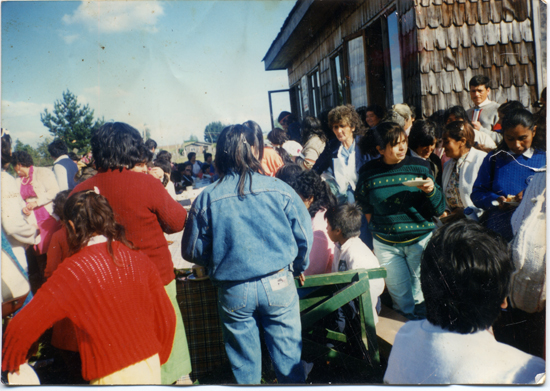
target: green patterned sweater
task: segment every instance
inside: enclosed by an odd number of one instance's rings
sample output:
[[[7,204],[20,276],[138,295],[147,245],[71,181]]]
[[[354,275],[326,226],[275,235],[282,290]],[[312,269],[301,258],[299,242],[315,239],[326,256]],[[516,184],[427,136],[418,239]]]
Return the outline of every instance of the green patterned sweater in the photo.
[[[355,194],[356,201],[365,214],[371,214],[369,227],[375,239],[387,245],[406,246],[416,243],[436,228],[431,217],[439,216],[444,212],[445,204],[444,196],[439,186],[434,182],[434,190],[428,194],[415,187],[407,187],[401,183],[420,177],[424,178],[429,177],[434,180],[429,163],[423,159],[408,156],[401,162],[394,165],[386,165],[381,158],[368,162],[361,168]]]

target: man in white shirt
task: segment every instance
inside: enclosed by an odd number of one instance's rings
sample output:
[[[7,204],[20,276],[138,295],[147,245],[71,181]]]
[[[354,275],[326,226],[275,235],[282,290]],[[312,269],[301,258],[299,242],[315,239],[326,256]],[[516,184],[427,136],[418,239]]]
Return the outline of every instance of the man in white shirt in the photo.
[[[61,139],[57,139],[48,145],[48,151],[53,158],[55,159],[53,169],[60,191],[73,189],[76,184],[74,180],[74,175],[78,172],[78,168],[75,162],[68,157],[68,150],[66,144]]]
[[[470,96],[474,106],[467,110],[467,113],[474,129],[488,134],[494,142],[498,145],[502,139],[502,137],[499,133],[492,130],[492,128],[498,121],[498,110],[499,104],[488,99],[491,90],[490,87],[490,80],[487,76],[481,75],[476,75],[469,81],[470,92]]]
[[[455,223],[446,225],[435,232],[424,250],[421,263],[421,284],[426,306],[426,320],[407,322],[397,333],[388,362],[384,382],[390,384],[525,384],[539,382],[545,373],[545,362],[542,358],[533,356],[496,340],[492,333],[491,326],[499,316],[501,309],[507,307],[507,297],[510,292],[512,274],[515,268],[504,239],[488,229],[469,219],[462,219]]]

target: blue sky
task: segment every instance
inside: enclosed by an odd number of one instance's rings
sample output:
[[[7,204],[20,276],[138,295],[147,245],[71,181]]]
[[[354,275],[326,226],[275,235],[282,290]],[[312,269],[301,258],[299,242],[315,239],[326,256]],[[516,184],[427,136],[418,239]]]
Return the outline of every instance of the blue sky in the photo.
[[[97,117],[126,122],[140,130],[148,126],[154,139],[161,145],[179,143],[193,134],[203,139],[204,128],[209,122],[241,123],[249,119],[257,121],[265,132],[270,130],[268,90],[288,88],[287,71],[265,71],[261,61],[293,6],[294,0],[266,1],[229,1],[104,2],[2,2],[2,127],[9,129],[11,136],[32,145],[50,135],[40,121],[40,115],[46,107],[51,111],[54,102],[62,97],[62,92],[68,89],[78,97],[79,102],[89,104]],[[285,107],[277,107],[275,115]]]

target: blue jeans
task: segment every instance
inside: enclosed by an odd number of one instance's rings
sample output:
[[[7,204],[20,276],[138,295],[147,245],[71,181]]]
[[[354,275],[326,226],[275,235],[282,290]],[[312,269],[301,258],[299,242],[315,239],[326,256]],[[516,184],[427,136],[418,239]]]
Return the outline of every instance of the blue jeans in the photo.
[[[433,234],[431,233],[422,240],[414,244],[403,247],[391,246],[383,243],[376,239],[373,240],[374,248],[374,252],[380,263],[380,266],[386,268],[387,272],[387,276],[385,279],[386,285],[393,302],[393,308],[400,312],[410,319],[416,319],[426,316],[418,311],[423,308],[424,297],[421,289],[420,278],[420,267],[422,252]]]
[[[302,344],[298,296],[292,273],[286,268],[276,273],[244,282],[232,283],[218,283],[219,311],[222,322],[226,352],[230,361],[236,381],[240,384],[261,384],[261,350],[258,325],[262,325],[264,329],[265,341],[272,360],[279,383],[305,383],[304,369],[300,363]]]

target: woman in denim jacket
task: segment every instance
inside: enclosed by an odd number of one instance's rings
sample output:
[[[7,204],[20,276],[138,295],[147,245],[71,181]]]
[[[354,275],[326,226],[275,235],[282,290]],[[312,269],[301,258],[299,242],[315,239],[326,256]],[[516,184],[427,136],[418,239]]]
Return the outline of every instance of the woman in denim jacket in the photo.
[[[262,325],[265,331],[265,341],[272,359],[279,383],[302,383],[306,380],[300,363],[301,349],[301,327],[298,298],[293,275],[300,275],[307,268],[313,237],[310,217],[304,203],[292,188],[282,181],[260,174],[262,170],[259,158],[262,154],[262,144],[248,126],[234,125],[225,128],[219,136],[215,161],[221,179],[209,186],[197,197],[191,209],[182,242],[182,255],[186,259],[207,267],[212,283],[218,286],[219,311],[222,322],[226,350],[237,382],[241,384],[259,384],[261,379],[261,352],[258,325]]]

